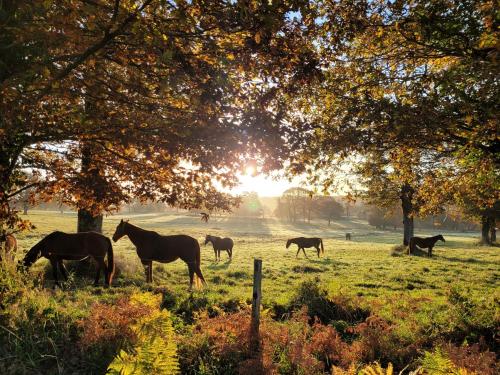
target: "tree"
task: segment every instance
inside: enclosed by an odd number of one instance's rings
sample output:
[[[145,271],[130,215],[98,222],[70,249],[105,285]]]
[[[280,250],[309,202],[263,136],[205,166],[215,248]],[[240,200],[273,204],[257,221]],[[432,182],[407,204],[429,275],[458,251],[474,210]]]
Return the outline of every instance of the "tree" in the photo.
[[[260,217],[263,216],[263,207],[258,195],[256,192],[251,192],[244,194],[241,198],[241,202],[237,209],[235,209],[234,214],[240,216]]]
[[[498,24],[494,2],[469,0],[458,3],[443,1],[407,1],[318,2],[322,19],[317,31],[317,41],[325,68],[322,83],[310,90],[314,92],[302,99],[300,112],[308,121],[308,126],[299,129],[296,137],[300,152],[291,164],[291,171],[298,174],[307,171],[317,175],[341,161],[367,162],[375,154],[389,160],[394,152],[411,163],[414,152],[420,154],[415,162],[434,165],[432,169],[426,167],[426,177],[411,172],[407,176],[391,169],[384,172],[394,176],[389,182],[397,184],[390,191],[398,194],[402,202],[405,225],[405,243],[412,234],[413,216],[423,207],[430,208],[422,200],[441,203],[450,195],[452,184],[445,184],[451,188],[438,198],[433,184],[422,184],[423,179],[432,180],[440,168],[458,168],[464,159],[473,154],[474,170],[479,171],[483,163],[499,164],[500,144],[498,136],[498,66],[497,62]],[[372,168],[374,184],[384,188],[383,178],[379,178],[380,168]],[[485,208],[498,193],[486,199],[483,195],[481,205]],[[327,188],[331,183],[328,176],[323,181]],[[362,174],[367,172],[366,168],[360,168]],[[416,170],[422,167],[418,164],[414,164]]]
[[[328,225],[330,225],[332,220],[340,218],[344,212],[344,206],[338,202],[332,197],[325,196],[316,197],[313,201],[313,210],[315,214],[318,218],[325,219],[328,221]]]
[[[236,201],[216,190],[214,180],[225,186],[232,186],[236,180],[235,174],[251,154],[269,170],[280,166],[287,154],[281,126],[288,121],[287,100],[317,74],[311,41],[303,37],[307,30],[301,22],[288,17],[289,12],[299,9],[307,15],[307,2],[244,3],[240,2],[183,2],[110,0],[101,2],[57,0],[25,2],[2,1],[1,43],[6,47],[0,56],[0,130],[0,221],[3,226],[25,225],[11,208],[12,198],[32,185],[47,199],[57,194],[65,197],[65,203],[77,207],[84,229],[99,229],[100,215],[135,197],[144,200],[159,200],[186,208],[197,207],[229,209]],[[27,185],[23,170],[41,171],[36,182]]]
[[[305,188],[293,187],[286,190],[282,195],[279,201],[277,209],[278,213],[284,213],[284,217],[290,222],[294,223],[298,221],[301,216],[304,222],[309,220],[310,222],[312,206],[312,199],[313,193]]]

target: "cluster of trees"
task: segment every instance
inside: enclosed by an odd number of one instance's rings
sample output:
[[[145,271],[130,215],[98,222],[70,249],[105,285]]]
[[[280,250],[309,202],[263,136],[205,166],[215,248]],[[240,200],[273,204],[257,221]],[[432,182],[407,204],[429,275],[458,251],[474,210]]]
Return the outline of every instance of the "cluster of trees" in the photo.
[[[333,197],[325,196],[315,196],[312,191],[302,188],[296,187],[286,190],[278,200],[277,205],[274,212],[275,216],[283,220],[294,223],[301,221],[305,222],[309,222],[313,219],[320,219],[328,221],[329,226],[332,220],[340,218],[344,213],[344,208],[342,204],[336,201]]]
[[[478,226],[477,222],[471,219],[459,211],[447,207],[446,212],[438,215],[430,215],[427,217],[417,217],[415,220],[415,228],[438,229],[443,229],[457,231],[466,231],[477,230]],[[400,206],[395,204],[392,208],[371,207],[368,209],[367,216],[368,223],[378,229],[383,229],[381,230],[401,228],[403,222],[403,218]]]
[[[0,169],[0,229],[28,228],[29,224],[18,215],[14,203],[21,193],[33,188],[32,198],[51,200],[56,195],[64,197],[64,203],[78,209],[79,230],[101,230],[102,213],[112,211],[134,199],[157,200],[185,208],[228,209],[237,202],[234,198],[217,190],[215,184],[230,187],[237,183],[236,174],[242,168],[246,157],[254,157],[268,170],[280,167],[286,156],[283,125],[291,122],[288,97],[295,95],[316,76],[313,46],[301,21],[290,19],[289,14],[306,8],[308,1],[276,2],[227,2],[132,0],[100,0],[96,1],[46,0],[22,1],[7,0],[0,3]]]
[[[499,97],[498,30],[498,10],[494,1],[467,0],[456,2],[441,0],[407,0],[397,1],[382,0],[376,1],[342,2],[317,1],[320,21],[316,23],[316,41],[323,66],[323,79],[319,85],[311,86],[309,95],[302,98],[300,113],[307,121],[298,133],[296,157],[290,168],[295,173],[310,172],[313,183],[321,183],[327,190],[335,186],[335,178],[346,164],[355,165],[354,172],[358,178],[351,186],[370,203],[388,208],[399,199],[403,215],[405,245],[413,234],[415,216],[441,213],[445,204],[453,204],[482,219],[482,242],[491,243],[491,229],[500,216],[500,142],[498,120]]]
[[[405,245],[413,234],[414,220],[418,215],[439,214],[447,203],[457,205],[470,215],[482,218],[482,242],[492,242],[491,230],[500,216],[500,173],[498,28],[497,3],[493,0],[466,0],[458,2],[443,0],[369,0],[336,2],[321,0],[208,2],[179,0],[5,1],[0,2],[0,221],[2,229],[29,226],[17,214],[12,202],[23,192],[33,187],[33,196],[50,200],[55,194],[64,197],[64,203],[79,209],[79,230],[99,229],[103,212],[112,211],[133,199],[160,201],[185,208],[230,209],[238,200],[217,190],[216,186],[233,187],[246,160],[252,158],[265,172],[287,165],[291,174],[309,173],[312,183],[322,185],[326,191],[334,189],[339,174],[347,164],[358,178],[343,182],[373,204],[386,208],[399,199],[403,215]],[[288,219],[309,218],[312,211],[291,195]]]

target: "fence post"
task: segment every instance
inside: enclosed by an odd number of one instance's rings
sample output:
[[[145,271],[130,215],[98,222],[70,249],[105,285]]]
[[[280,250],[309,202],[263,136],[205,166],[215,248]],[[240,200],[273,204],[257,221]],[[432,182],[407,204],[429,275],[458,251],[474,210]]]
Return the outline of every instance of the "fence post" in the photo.
[[[259,334],[260,314],[261,292],[262,270],[262,259],[254,259],[254,272],[253,289],[252,304],[251,327],[251,349],[255,351],[259,350]]]

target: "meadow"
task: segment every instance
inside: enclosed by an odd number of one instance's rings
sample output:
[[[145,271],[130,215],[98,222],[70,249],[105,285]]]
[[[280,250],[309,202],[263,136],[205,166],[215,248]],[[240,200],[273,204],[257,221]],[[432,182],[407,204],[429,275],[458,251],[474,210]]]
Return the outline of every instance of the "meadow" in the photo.
[[[88,338],[88,318],[97,305],[114,305],[114,313],[123,317],[128,312],[119,310],[120,303],[133,294],[161,295],[161,306],[170,311],[175,332],[181,371],[185,373],[241,373],[236,360],[224,357],[233,350],[241,354],[244,349],[234,347],[234,342],[219,353],[216,345],[224,342],[219,331],[213,333],[212,340],[197,328],[221,325],[229,336],[236,335],[224,319],[246,320],[252,293],[253,258],[263,260],[263,329],[276,330],[275,324],[292,326],[301,322],[300,314],[307,316],[308,326],[331,327],[340,338],[336,356],[312,350],[302,353],[308,342],[314,342],[315,333],[302,326],[303,333],[300,359],[289,352],[293,334],[282,345],[286,355],[276,356],[276,342],[261,372],[286,373],[316,373],[348,371],[355,373],[362,364],[377,361],[386,366],[391,362],[399,370],[416,370],[425,362],[442,360],[444,366],[468,369],[477,373],[494,373],[498,368],[496,352],[498,341],[500,260],[499,247],[478,247],[477,233],[443,233],[447,243],[438,242],[432,258],[405,255],[394,246],[401,242],[402,234],[397,231],[380,231],[355,218],[339,220],[329,226],[322,222],[289,224],[273,218],[262,219],[225,216],[214,217],[204,224],[195,214],[152,214],[108,216],[104,221],[104,234],[111,237],[120,219],[127,218],[135,225],[164,234],[187,234],[198,239],[201,245],[202,270],[208,285],[205,289],[189,294],[187,267],[181,260],[168,264],[153,263],[153,285],[146,285],[143,269],[132,243],[126,237],[113,244],[117,271],[111,288],[93,287],[93,270],[87,265],[69,265],[70,278],[61,289],[53,289],[53,280],[48,261],[40,259],[26,275],[16,281],[4,272],[2,296],[0,371],[6,373],[102,373],[120,350],[138,338],[122,337],[116,332],[106,338]],[[19,235],[18,258],[45,235],[55,230],[72,232],[76,227],[76,215],[72,213],[33,211],[27,216],[36,226],[35,230]],[[296,246],[285,249],[286,239],[299,236],[323,237],[325,252],[319,259],[311,249],[307,260],[302,253],[296,259]],[[223,252],[220,262],[215,262],[211,245],[203,246],[205,234],[232,237],[235,243],[232,262]],[[78,352],[79,364],[68,362],[67,344]],[[357,349],[361,354],[349,361],[342,360]],[[306,356],[314,357],[320,365],[302,362]],[[435,235],[440,231],[417,231],[417,235]],[[369,340],[387,335],[386,344]],[[375,318],[384,322],[383,328],[370,322]],[[81,340],[96,342],[99,351]],[[345,241],[345,232],[352,232],[352,241]],[[16,282],[23,284],[27,278],[31,286],[11,285]],[[251,355],[243,355],[237,362],[243,363]],[[454,352],[457,359],[451,364],[447,362]],[[487,364],[478,370],[476,360]],[[440,347],[448,347],[446,356]],[[101,347],[108,340],[106,351]]]

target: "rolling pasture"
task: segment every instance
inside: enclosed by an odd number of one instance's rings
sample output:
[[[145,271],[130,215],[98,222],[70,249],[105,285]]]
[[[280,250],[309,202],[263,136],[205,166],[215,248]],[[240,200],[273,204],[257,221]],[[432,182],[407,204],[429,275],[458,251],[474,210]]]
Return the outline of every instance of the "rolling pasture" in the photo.
[[[393,249],[401,240],[401,232],[375,230],[359,219],[338,220],[330,226],[320,223],[284,223],[272,218],[264,219],[217,216],[205,224],[196,215],[163,214],[121,215],[105,217],[104,234],[110,237],[121,218],[127,218],[135,225],[164,234],[187,234],[199,240],[201,247],[202,271],[209,286],[189,295],[187,266],[181,260],[168,264],[153,263],[153,285],[146,285],[143,268],[132,244],[126,237],[113,244],[117,271],[111,289],[92,287],[94,272],[87,266],[69,265],[70,278],[61,289],[52,290],[53,280],[48,261],[40,260],[31,268],[29,276],[41,291],[38,296],[41,314],[26,333],[36,331],[45,318],[57,327],[46,333],[55,347],[48,349],[39,343],[26,344],[9,337],[12,355],[20,356],[28,369],[45,368],[48,373],[78,372],[75,366],[61,363],[62,347],[72,324],[86,319],[95,303],[109,303],[134,293],[159,293],[163,295],[162,305],[172,311],[175,328],[180,337],[190,337],[189,328],[197,318],[196,312],[207,311],[212,316],[238,311],[251,302],[253,258],[261,258],[263,262],[263,314],[277,321],[289,318],[292,313],[290,301],[297,301],[297,294],[304,284],[316,285],[329,297],[347,299],[349,304],[391,322],[398,340],[408,343],[423,342],[422,337],[451,337],[459,330],[465,330],[455,315],[462,312],[451,303],[450,294],[464,303],[471,303],[485,314],[481,327],[497,324],[500,271],[500,255],[498,247],[478,247],[475,233],[443,233],[447,243],[438,242],[432,259],[422,256],[408,256]],[[76,214],[34,211],[28,217],[37,226],[34,231],[19,235],[18,258],[45,235],[55,230],[72,232],[76,226]],[[300,236],[323,237],[325,252],[318,260],[314,249],[307,250],[308,260],[302,253],[296,258],[297,246],[285,249],[286,239]],[[206,234],[232,237],[234,241],[233,260],[229,263],[227,253],[221,253],[221,262],[215,262],[212,245],[202,245]],[[87,359],[82,373],[101,373],[116,354],[111,350],[105,355],[96,355],[99,359]],[[220,370],[220,364],[202,365],[188,371],[184,362],[183,372],[200,373],[230,373],[234,370]],[[10,369],[7,359],[4,351],[0,360],[0,369]],[[433,235],[440,232],[418,231],[417,235]],[[329,322],[342,332],[340,320]],[[352,232],[352,241],[345,241],[345,232]],[[468,340],[478,339],[479,332],[472,332]],[[11,322],[8,331],[12,334],[17,325]],[[180,363],[185,353],[180,349]],[[405,364],[409,361],[406,357],[400,360]],[[421,344],[426,349],[431,349],[428,344]],[[387,362],[397,361],[389,356]]]
[[[401,241],[401,232],[379,231],[358,219],[336,221],[330,226],[320,223],[284,223],[273,218],[265,219],[230,217],[213,218],[207,223],[201,222],[198,216],[163,214],[145,214],[141,215],[120,215],[107,217],[104,222],[104,234],[111,237],[121,217],[127,218],[135,225],[164,234],[186,234],[198,239],[201,247],[202,269],[209,286],[206,292],[213,298],[240,298],[251,295],[253,258],[263,259],[263,292],[264,304],[285,299],[294,291],[294,285],[311,276],[317,276],[321,285],[334,293],[345,293],[376,297],[399,295],[440,297],[451,286],[462,286],[479,295],[498,288],[500,279],[500,255],[497,248],[477,246],[476,234],[444,233],[447,243],[438,242],[435,249],[435,255],[431,260],[425,257],[391,256],[392,248]],[[72,213],[61,213],[37,211],[28,215],[38,229],[19,237],[20,251],[26,251],[46,234],[56,230],[72,232],[76,226],[76,215]],[[144,285],[143,269],[132,243],[125,237],[113,244],[118,270],[113,286]],[[177,293],[185,293],[188,287],[187,267],[181,260],[168,264],[154,263],[154,284],[168,287]],[[296,244],[285,250],[286,239],[300,236],[323,237],[325,253],[318,259],[313,248],[306,250],[309,258],[305,258],[302,251],[296,259]],[[235,242],[233,262],[229,262],[226,251],[221,254],[221,262],[215,262],[211,244],[203,245],[205,234],[232,237]],[[73,280],[79,285],[92,284],[92,274],[88,280]],[[48,261],[40,260],[35,268],[48,266]],[[432,235],[439,232],[420,231],[416,230],[419,235]],[[346,231],[353,234],[352,241],[344,241]],[[50,288],[52,281],[51,274],[47,274],[46,286]]]

